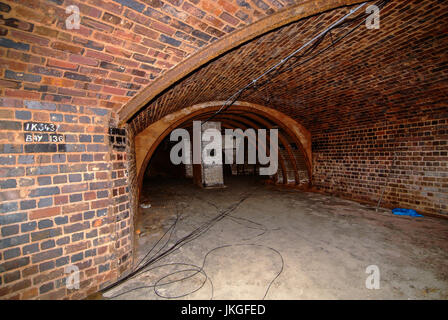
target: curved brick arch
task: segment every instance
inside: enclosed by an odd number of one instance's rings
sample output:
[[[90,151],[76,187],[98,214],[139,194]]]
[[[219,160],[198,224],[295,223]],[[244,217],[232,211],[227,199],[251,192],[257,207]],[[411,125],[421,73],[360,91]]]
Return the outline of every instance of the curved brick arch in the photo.
[[[234,129],[241,128],[239,129],[245,130],[249,128],[258,129],[257,126],[250,126],[247,124],[243,122],[236,120],[230,120],[220,119],[216,119],[216,120],[221,122],[221,127],[223,128],[230,129]],[[279,154],[278,160],[280,164],[280,169],[282,170],[283,178],[283,183],[287,185],[286,172],[285,159],[283,158],[281,154]],[[254,146],[256,150],[261,146],[251,139],[247,142]],[[262,145],[264,152],[266,152],[266,145]],[[265,138],[267,139],[266,142],[270,141],[269,135]],[[278,173],[275,174],[277,181],[277,177]],[[193,119],[196,120],[198,119]]]
[[[270,129],[274,126],[269,123],[269,122],[256,115],[252,113],[245,113],[243,118],[241,114],[237,115],[233,112],[229,112],[228,109],[225,114],[216,116],[215,119],[224,123],[230,121],[237,121],[243,125],[247,128],[250,127],[250,128],[261,129],[261,128]],[[288,134],[284,135],[283,131],[279,133],[278,137],[281,143],[285,148],[288,154],[289,158],[284,158],[279,152],[279,160],[281,163],[283,174],[283,183],[286,184],[288,183],[286,173],[284,169],[285,168],[285,161],[289,161],[294,170],[294,174],[295,184],[300,184],[300,179],[298,174],[298,170],[295,157],[292,151],[289,143],[287,138]],[[198,119],[205,120],[211,115],[206,115]],[[246,119],[245,117],[250,118]]]
[[[221,122],[221,128],[227,129],[231,129],[233,130],[239,128],[243,130],[245,130],[249,127],[241,122],[235,121],[228,121],[226,122]],[[281,166],[282,172],[286,172],[286,168],[284,164],[284,160],[282,159],[280,153],[279,155],[279,161]],[[249,138],[248,143],[254,146],[257,151],[259,147],[256,142]],[[192,124],[187,126],[181,126],[186,129],[192,128]],[[274,175],[275,177],[275,181],[279,180],[278,179],[278,172]],[[263,150],[267,151],[266,150],[266,146],[263,145]],[[284,181],[285,185],[287,182],[285,179]],[[197,120],[201,120],[199,119],[194,119]],[[254,128],[253,125],[252,128]],[[269,139],[269,137],[266,138]]]
[[[79,299],[102,288],[132,267],[133,218],[136,213],[133,137],[151,124],[180,109],[209,101],[225,100],[238,88],[242,87],[274,60],[285,56],[351,9],[351,5],[362,1],[308,0],[52,0],[0,1],[0,185],[0,225],[8,227],[0,239],[0,272],[0,298],[40,299],[72,298]],[[362,27],[334,46],[329,36],[321,46],[332,44],[332,49],[296,69],[286,72],[260,90],[255,90],[240,100],[267,106],[300,121],[313,135],[313,186],[322,191],[376,205],[383,194],[382,206],[412,208],[430,215],[448,216],[446,197],[446,101],[448,89],[446,55],[448,44],[445,21],[448,2],[433,0],[388,1],[381,14],[381,27],[378,31]],[[174,79],[170,74],[179,71],[195,71],[164,90],[129,122],[126,130],[117,128],[118,118],[116,111],[152,82],[162,89]],[[30,132],[23,125],[28,122],[55,123],[66,141],[54,143],[29,143]],[[75,262],[82,274],[82,287],[77,292],[61,287],[65,260]],[[209,60],[211,50],[220,44],[224,50],[237,44],[234,36],[244,30],[248,40],[197,69],[187,63],[195,55]],[[65,27],[66,7],[70,4],[78,5],[82,16],[80,30],[69,30]],[[324,12],[280,26],[283,21],[328,8]],[[265,32],[276,24],[265,23],[283,15],[276,30]],[[392,166],[396,148],[400,151],[399,164]],[[390,186],[385,184],[385,169],[391,174]],[[293,7],[313,9],[308,12],[294,12]],[[252,39],[257,26],[262,34]],[[347,24],[340,32],[347,32],[352,25]],[[32,133],[35,138],[44,139],[44,135]],[[248,68],[241,68],[241,61],[246,62]],[[40,230],[41,224],[52,228]],[[250,4],[248,11],[241,4]]]
[[[232,129],[236,129],[241,128],[239,129],[245,130],[249,128],[256,129],[264,129],[260,125],[253,122],[249,120],[242,118],[235,117],[231,118],[226,117],[222,117],[216,116],[215,121],[221,122],[221,126],[226,128]],[[288,184],[287,177],[287,172],[285,163],[286,159],[279,153],[278,158],[282,172],[283,178],[283,184]],[[203,116],[193,119],[196,120],[202,120],[204,121],[210,116],[205,113],[205,119]],[[278,137],[283,143],[285,140],[283,135],[279,133]],[[255,148],[258,149],[259,146],[257,145],[256,141],[249,141],[251,144],[255,144]],[[266,142],[269,143],[271,137],[267,136],[266,138]],[[265,145],[262,145],[264,152],[267,152],[267,149]],[[247,114],[248,118],[252,114]],[[229,125],[227,128],[225,125]]]
[[[159,143],[174,129],[189,119],[193,119],[205,113],[216,111],[221,107],[224,101],[213,101],[192,106],[181,110],[166,116],[153,124],[135,136],[136,171],[138,187],[142,185],[144,171]],[[312,168],[311,141],[311,135],[308,130],[296,121],[278,111],[259,105],[251,103],[237,101],[231,109],[243,111],[249,113],[255,113],[263,116],[277,124],[280,128],[286,131],[290,137],[294,138],[295,142],[302,148],[308,168]]]
[[[146,104],[170,86],[215,58],[248,41],[268,32],[292,22],[329,10],[337,8],[346,5],[350,5],[362,2],[358,0],[317,0],[315,1],[307,1],[303,3],[297,4],[286,9],[278,12],[234,32],[226,36],[181,62],[167,72],[161,77],[141,91],[118,111],[121,126],[129,120]]]

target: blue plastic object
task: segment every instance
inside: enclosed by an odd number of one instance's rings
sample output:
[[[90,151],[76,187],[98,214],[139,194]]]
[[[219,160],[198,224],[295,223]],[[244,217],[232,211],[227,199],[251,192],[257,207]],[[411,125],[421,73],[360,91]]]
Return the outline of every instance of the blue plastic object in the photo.
[[[414,217],[423,217],[423,215],[418,214],[415,210],[411,209],[396,208],[392,210],[393,214],[398,215],[402,215]]]

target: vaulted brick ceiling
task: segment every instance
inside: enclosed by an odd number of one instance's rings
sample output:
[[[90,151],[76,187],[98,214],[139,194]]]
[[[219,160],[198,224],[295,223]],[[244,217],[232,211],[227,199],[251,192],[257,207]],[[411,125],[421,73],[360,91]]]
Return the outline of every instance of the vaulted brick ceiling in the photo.
[[[304,1],[281,0],[115,0],[1,0],[0,5],[0,88],[2,96],[69,103],[78,105],[102,107],[118,110],[136,94],[176,65],[215,41],[277,11]],[[71,5],[76,5],[80,11],[80,29],[66,29],[66,19],[72,14],[65,11]]]
[[[277,109],[298,120],[312,131],[330,130],[376,121],[383,121],[387,112],[389,120],[401,117],[423,117],[429,114],[445,112],[448,95],[447,84],[447,62],[448,42],[446,24],[447,3],[442,1],[415,1],[391,1],[381,12],[381,26],[379,30],[372,30],[362,26],[328,50],[302,65],[276,76],[268,84],[250,90],[241,96],[239,100],[256,103]],[[216,100],[225,100],[268,68],[312,38],[349,11],[346,6],[296,22],[266,34],[221,56],[182,80],[150,102],[130,123],[137,133],[153,122],[172,112],[198,103]],[[348,25],[331,33],[333,40],[346,33],[352,27]],[[324,48],[333,42],[328,36],[319,48]]]
[[[308,9],[321,6],[324,10],[327,3],[337,6],[357,1],[227,0],[8,0],[0,3],[0,44],[1,96],[38,100],[53,101],[83,106],[102,107],[119,110],[148,86],[161,80],[167,72],[218,42],[233,40],[225,36],[245,30],[255,22],[302,3]],[[447,32],[446,1],[430,0],[416,1],[393,0],[381,11],[381,29],[369,30],[362,27],[318,57],[299,67],[272,79],[270,84],[244,95],[239,99],[266,105],[280,110],[300,121],[312,131],[328,129],[382,119],[386,108],[392,117],[422,116],[427,112],[438,113],[446,100]],[[131,121],[131,127],[137,132],[168,113],[200,102],[225,99],[273,64],[320,32],[350,9],[343,7],[297,21],[256,38],[222,55],[178,81],[146,104]],[[68,16],[65,10],[72,3],[81,9],[81,29],[66,30],[65,23]],[[324,47],[331,42],[328,36],[320,46]],[[333,33],[334,38],[346,31],[342,29]]]

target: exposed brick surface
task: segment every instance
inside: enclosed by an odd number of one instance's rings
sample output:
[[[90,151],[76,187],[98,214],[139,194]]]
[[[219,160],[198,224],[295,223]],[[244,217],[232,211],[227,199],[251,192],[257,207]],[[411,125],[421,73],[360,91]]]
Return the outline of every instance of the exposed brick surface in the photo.
[[[1,193],[0,212],[0,271],[2,287],[0,299],[16,297],[21,299],[75,297],[73,292],[60,285],[67,276],[61,267],[71,263],[84,268],[81,272],[81,279],[89,279],[91,285],[76,293],[76,298],[81,298],[102,284],[117,277],[119,268],[122,273],[132,261],[123,257],[132,250],[129,229],[130,217],[126,186],[126,132],[109,126],[114,120],[107,109],[40,101],[2,98],[0,111],[8,111],[11,105],[15,110],[0,113],[0,140],[3,150],[0,160],[0,189]],[[48,140],[52,132],[37,132],[26,131],[26,123],[39,123],[38,119],[45,119],[44,124],[57,123],[59,126],[54,133],[62,138],[54,142]],[[27,143],[25,137],[27,133],[43,135],[43,142]],[[117,134],[117,149],[109,142],[116,136],[111,133]],[[95,248],[100,246],[106,248],[99,253]]]
[[[274,4],[261,2],[256,5],[249,5],[245,2],[228,0],[215,3],[208,1],[156,1],[134,0],[93,0],[85,1],[75,0],[71,2],[36,0],[32,1],[7,1],[3,4],[7,9],[1,15],[0,48],[5,49],[0,57],[1,65],[4,69],[0,83],[6,96],[15,97],[26,95],[30,98],[71,103],[83,102],[89,105],[117,109],[143,87],[139,84],[152,82],[166,71],[201,48],[235,30],[229,26],[242,27],[249,21],[255,21],[295,2],[280,0]],[[81,14],[80,30],[66,30],[65,20],[69,15],[64,12],[67,5],[78,5]],[[126,77],[116,80],[113,85],[107,85],[101,90],[102,80],[116,77],[115,72],[123,73]],[[100,84],[99,88],[104,94],[92,95],[85,83]],[[159,73],[146,73],[147,63],[158,66]],[[151,56],[151,60],[143,61],[133,56],[133,52]],[[154,49],[160,50],[158,55],[154,55]]]
[[[0,298],[44,299],[81,298],[113,281],[130,267],[132,258],[132,214],[136,208],[136,195],[134,135],[171,112],[202,102],[226,99],[255,76],[305,42],[346,12],[348,8],[337,9],[281,28],[243,45],[205,66],[160,95],[132,120],[125,130],[117,128],[116,111],[147,86],[161,77],[164,73],[203,48],[231,33],[299,1],[185,0],[130,0],[14,1],[0,1]],[[385,205],[407,206],[428,212],[447,214],[447,139],[447,61],[446,2],[432,0],[397,1],[384,8],[380,30],[368,31],[364,27],[318,58],[273,80],[271,84],[241,99],[275,108],[300,121],[313,135],[313,184],[323,190],[361,200],[376,201],[385,183],[389,181],[384,198]],[[82,289],[76,292],[65,289],[64,265],[76,264],[81,269]],[[24,129],[27,122],[57,124],[56,132],[42,132],[41,141],[26,142],[26,134],[37,135]],[[78,5],[81,11],[81,26],[79,30],[67,30],[65,9],[68,4]],[[391,166],[396,151],[397,162]],[[323,44],[330,44],[328,37]]]
[[[313,143],[313,148],[315,160],[314,167],[314,184],[324,190],[339,195],[364,201],[373,202],[378,199],[385,188],[382,204],[393,207],[410,207],[422,212],[448,214],[448,133],[447,129],[448,119],[427,120],[417,120],[392,124],[378,123],[367,125],[350,130],[339,130],[315,136]]]
[[[446,133],[448,90],[448,65],[442,52],[448,51],[448,36],[439,21],[446,21],[447,4],[435,1],[391,1],[381,12],[381,26],[379,30],[370,30],[362,26],[333,47],[309,61],[272,78],[265,86],[244,93],[239,100],[265,105],[281,111],[297,120],[311,132],[313,144],[313,184],[323,190],[374,203],[379,200],[384,184],[388,181],[382,205],[414,208],[423,212],[447,215],[447,137]],[[137,134],[162,117],[183,108],[210,101],[225,100],[264,71],[320,32],[331,23],[348,12],[349,8],[341,8],[303,20],[267,34],[236,49],[213,61],[167,90],[153,100],[130,121],[130,130]],[[332,33],[333,40],[350,30],[348,26]],[[395,151],[399,152],[396,168],[389,169]],[[326,37],[319,49],[332,45],[331,37]],[[249,5],[263,8],[264,2],[260,1]],[[425,20],[418,23],[414,21],[416,16]],[[390,181],[385,178],[391,169]],[[403,126],[411,130],[401,132]],[[283,69],[291,67],[289,62]],[[389,129],[378,130],[385,126]]]

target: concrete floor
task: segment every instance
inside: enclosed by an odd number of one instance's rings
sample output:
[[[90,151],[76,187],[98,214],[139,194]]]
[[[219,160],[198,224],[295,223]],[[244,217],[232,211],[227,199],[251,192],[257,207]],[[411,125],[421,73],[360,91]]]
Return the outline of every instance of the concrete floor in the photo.
[[[142,209],[137,228],[138,236],[138,262],[146,253],[176,221],[176,214],[181,214],[174,230],[166,235],[155,248],[154,253],[169,240],[166,249],[193,230],[232,205],[234,210],[195,240],[183,245],[177,250],[150,266],[151,270],[123,283],[104,294],[104,298],[125,299],[161,299],[181,296],[193,292],[179,299],[305,299],[448,299],[448,220],[425,217],[415,218],[393,215],[388,209],[377,212],[366,206],[358,203],[320,194],[289,190],[261,184],[251,177],[228,177],[225,189],[202,190],[196,187],[188,180],[165,180],[144,185],[142,202],[151,204],[150,208]],[[377,265],[380,271],[380,290],[368,290],[365,285],[368,275],[365,269],[370,265]]]

